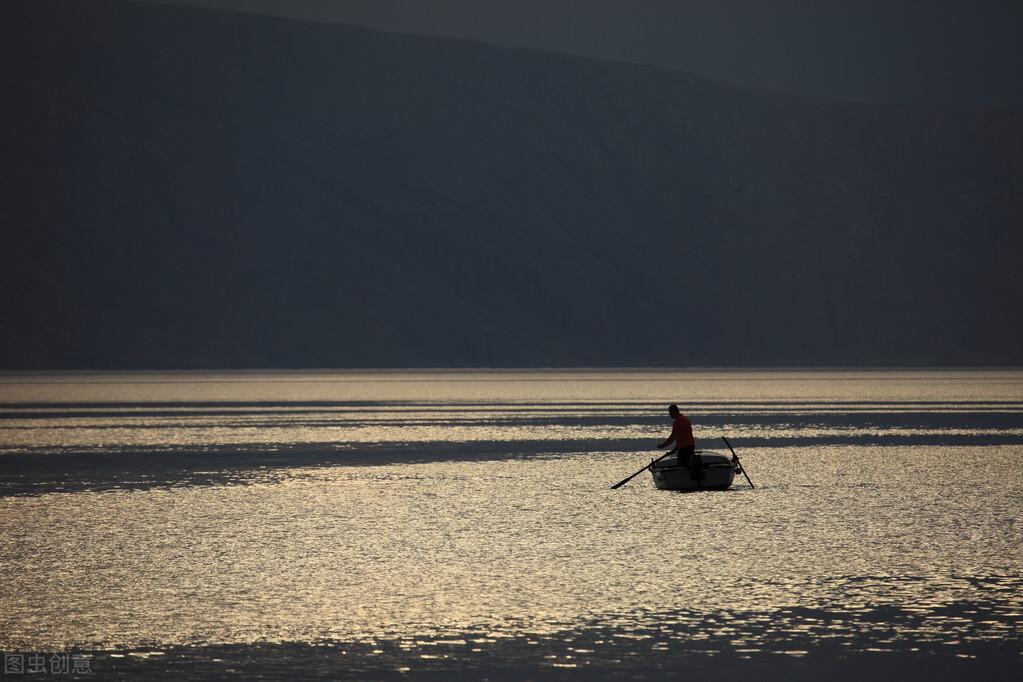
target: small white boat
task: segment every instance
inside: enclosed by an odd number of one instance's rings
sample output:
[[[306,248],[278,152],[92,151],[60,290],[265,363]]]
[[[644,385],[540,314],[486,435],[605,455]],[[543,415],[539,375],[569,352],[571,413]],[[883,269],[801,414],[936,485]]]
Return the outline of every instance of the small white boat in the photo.
[[[695,453],[689,466],[679,466],[676,455],[670,455],[648,466],[657,489],[685,490],[692,489],[726,489],[732,484],[735,473],[742,469],[727,455],[718,452],[698,450]]]

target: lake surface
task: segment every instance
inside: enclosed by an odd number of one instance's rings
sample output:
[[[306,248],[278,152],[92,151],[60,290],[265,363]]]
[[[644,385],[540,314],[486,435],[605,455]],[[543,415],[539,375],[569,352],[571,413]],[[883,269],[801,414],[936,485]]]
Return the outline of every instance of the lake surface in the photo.
[[[402,679],[461,671],[480,679],[548,679],[585,671],[590,677],[634,679],[673,676],[776,679],[961,678],[1015,679],[1023,660],[1023,371],[460,371],[0,374],[0,650],[17,654],[78,652],[98,676],[195,679],[219,676]],[[692,418],[699,447],[727,452],[722,435],[737,449],[757,489],[740,475],[728,491],[658,492],[646,472],[616,491],[609,487],[647,464],[671,429],[665,406],[674,401]]]

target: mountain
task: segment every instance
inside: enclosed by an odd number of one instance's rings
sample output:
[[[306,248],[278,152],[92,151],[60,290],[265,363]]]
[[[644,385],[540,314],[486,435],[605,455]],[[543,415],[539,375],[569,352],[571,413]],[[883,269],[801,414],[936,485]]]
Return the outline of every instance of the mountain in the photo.
[[[1023,365],[1023,115],[1012,112],[855,104],[732,88],[676,71],[449,39],[404,35],[246,14],[106,0],[5,0],[0,12],[0,365],[9,368],[376,367],[473,366],[766,366]]]
[[[139,0],[148,2],[249,11],[299,19],[358,25],[393,32],[469,38],[505,46],[551,50],[606,59],[681,69],[727,83],[763,89],[858,101],[989,107],[1023,111],[1023,30],[1023,3],[1015,0],[785,0],[770,2],[759,0],[433,0]]]

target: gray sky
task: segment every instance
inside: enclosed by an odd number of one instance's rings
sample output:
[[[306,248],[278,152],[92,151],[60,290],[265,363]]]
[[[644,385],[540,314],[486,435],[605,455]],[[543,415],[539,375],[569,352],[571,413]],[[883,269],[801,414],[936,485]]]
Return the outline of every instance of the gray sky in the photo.
[[[336,0],[160,0],[166,3],[245,10],[304,19],[356,24],[390,31],[471,38],[502,45],[545,49],[677,68],[734,84],[843,99],[1023,108],[1023,0]]]

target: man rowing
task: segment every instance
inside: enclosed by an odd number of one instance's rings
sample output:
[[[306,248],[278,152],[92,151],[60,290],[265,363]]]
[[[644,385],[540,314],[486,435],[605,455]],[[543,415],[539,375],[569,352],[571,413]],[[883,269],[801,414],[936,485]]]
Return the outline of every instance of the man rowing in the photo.
[[[688,466],[695,451],[695,442],[691,423],[688,417],[681,413],[677,405],[673,404],[668,407],[669,416],[673,419],[672,431],[667,440],[657,446],[659,448],[665,448],[674,442],[677,459],[679,466]]]

